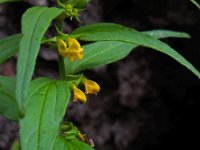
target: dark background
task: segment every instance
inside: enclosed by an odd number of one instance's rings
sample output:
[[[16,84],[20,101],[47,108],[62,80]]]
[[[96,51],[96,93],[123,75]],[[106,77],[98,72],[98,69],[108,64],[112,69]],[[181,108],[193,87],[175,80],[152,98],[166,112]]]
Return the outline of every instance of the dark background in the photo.
[[[100,84],[102,89],[98,96],[90,96],[86,105],[76,104],[70,104],[66,118],[71,121],[84,133],[94,140],[97,150],[147,150],[190,149],[199,149],[199,117],[200,111],[199,106],[199,100],[200,82],[192,73],[172,59],[160,53],[150,49],[138,47],[128,57],[118,62],[109,65],[85,72],[88,78],[96,81]],[[165,39],[164,41],[174,48],[195,66],[200,71],[200,50],[199,46],[200,16],[200,11],[188,0],[92,0],[85,11],[81,16],[82,24],[77,22],[73,23],[66,22],[65,29],[68,33],[74,28],[81,25],[98,22],[112,22],[117,23],[134,28],[140,31],[156,29],[167,29],[187,32],[193,37],[190,39]],[[36,0],[27,0],[22,3],[16,3],[0,5],[0,37],[4,37],[10,35],[20,32],[20,19],[22,14],[25,10],[33,5],[45,5],[52,6],[54,1]],[[55,53],[42,48],[37,64],[37,68],[34,77],[45,76],[56,78],[58,77],[58,70]],[[17,135],[18,128],[16,124],[0,117],[0,150],[7,150]],[[16,58],[12,58],[0,66],[0,71],[2,75],[15,76],[15,68]],[[51,35],[51,30],[47,34]]]

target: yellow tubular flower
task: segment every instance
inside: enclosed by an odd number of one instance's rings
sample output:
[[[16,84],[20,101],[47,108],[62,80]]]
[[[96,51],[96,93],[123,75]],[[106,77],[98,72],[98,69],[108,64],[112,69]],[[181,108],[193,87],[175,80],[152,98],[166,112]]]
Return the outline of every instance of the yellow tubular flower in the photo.
[[[69,60],[70,61],[75,61],[77,59],[82,59],[83,57],[83,47],[82,49],[78,41],[74,38],[69,38],[68,41],[68,45],[67,50],[65,55]]]
[[[65,57],[67,56],[65,56],[67,51],[67,46],[65,42],[61,39],[57,39],[57,42],[59,55],[61,55]]]
[[[85,93],[88,94],[95,94],[96,95],[100,90],[100,86],[95,82],[91,80],[87,79],[83,79],[82,82],[84,84],[85,88]]]
[[[82,49],[78,41],[74,38],[68,38],[67,44],[61,39],[59,39],[57,40],[58,48],[59,55],[63,55],[61,56],[66,57],[70,60],[68,61],[75,61],[77,59],[82,59],[83,57],[83,47]]]
[[[77,88],[75,84],[72,84],[72,87],[74,96],[73,100],[74,99],[73,101],[75,102],[79,102],[84,104],[85,102],[86,104],[86,97],[84,93],[79,89]]]

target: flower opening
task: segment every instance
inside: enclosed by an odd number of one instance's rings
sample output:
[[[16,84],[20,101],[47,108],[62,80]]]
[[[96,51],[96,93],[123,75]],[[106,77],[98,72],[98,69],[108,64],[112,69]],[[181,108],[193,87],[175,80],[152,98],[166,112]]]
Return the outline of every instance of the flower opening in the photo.
[[[60,39],[58,39],[58,48],[59,54],[63,56],[63,57],[67,57],[69,60],[70,61],[75,61],[77,59],[82,59],[83,57],[83,47],[82,49],[78,41],[74,38],[68,38],[67,45],[64,41]]]
[[[75,84],[72,84],[72,87],[74,96],[73,100],[74,99],[73,101],[75,102],[79,102],[84,104],[85,102],[86,104],[86,97],[84,93],[79,89],[77,88]]]
[[[84,84],[85,88],[85,93],[88,94],[96,94],[94,95],[98,94],[99,90],[100,92],[100,86],[94,81],[87,79],[83,79],[82,83]]]
[[[77,59],[82,59],[83,57],[83,47],[82,49],[78,41],[74,38],[69,38],[68,41],[68,46],[66,56],[70,61],[75,61]]]
[[[60,55],[65,56],[65,54],[67,51],[67,46],[65,42],[61,39],[57,39],[58,51]]]

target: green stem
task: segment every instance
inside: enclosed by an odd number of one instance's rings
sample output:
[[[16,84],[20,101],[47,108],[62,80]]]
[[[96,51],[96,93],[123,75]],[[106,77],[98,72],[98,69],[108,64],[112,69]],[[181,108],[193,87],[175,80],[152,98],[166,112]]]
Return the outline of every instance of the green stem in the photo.
[[[57,51],[58,61],[59,67],[60,77],[61,79],[65,79],[65,73],[66,75],[65,70],[64,60],[63,56],[59,55],[58,49]],[[62,26],[64,19],[65,18],[62,19],[58,18],[57,20],[57,24],[56,24],[58,29],[61,31],[62,31]]]
[[[65,8],[65,4],[64,6],[60,1],[61,0],[56,0],[56,1],[58,5],[58,7],[62,7]]]
[[[59,66],[60,76],[61,79],[65,79],[65,71],[64,60],[63,56],[62,56],[58,54],[58,62]]]

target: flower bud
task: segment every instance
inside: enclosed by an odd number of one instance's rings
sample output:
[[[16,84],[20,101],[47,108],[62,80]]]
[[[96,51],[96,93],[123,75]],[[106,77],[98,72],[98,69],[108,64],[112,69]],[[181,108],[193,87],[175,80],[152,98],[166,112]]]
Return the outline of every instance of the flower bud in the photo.
[[[85,88],[85,93],[88,94],[95,94],[96,95],[100,90],[100,86],[94,81],[87,79],[83,79],[82,83],[84,84]]]
[[[72,87],[74,96],[73,100],[74,99],[73,101],[75,102],[79,102],[83,104],[86,103],[86,97],[84,93],[79,89],[77,88],[75,84],[72,84]]]

